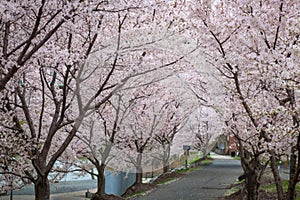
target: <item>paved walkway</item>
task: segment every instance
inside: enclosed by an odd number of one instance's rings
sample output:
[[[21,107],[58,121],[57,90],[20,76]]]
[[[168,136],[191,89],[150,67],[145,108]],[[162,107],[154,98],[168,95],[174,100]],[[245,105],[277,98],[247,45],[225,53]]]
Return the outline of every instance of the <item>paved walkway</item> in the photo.
[[[200,170],[196,170],[189,173],[181,179],[166,185],[160,187],[156,190],[152,192],[147,195],[134,198],[132,199],[136,200],[214,200],[222,196],[226,191],[230,184],[232,184],[236,180],[238,176],[242,174],[242,169],[239,161],[235,160],[230,157],[217,155],[212,153],[212,157],[215,159],[213,163],[205,168]]]

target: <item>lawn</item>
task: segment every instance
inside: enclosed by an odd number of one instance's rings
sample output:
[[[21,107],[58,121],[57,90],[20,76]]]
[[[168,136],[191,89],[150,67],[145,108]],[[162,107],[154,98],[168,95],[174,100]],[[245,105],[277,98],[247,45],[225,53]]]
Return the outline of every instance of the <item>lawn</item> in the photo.
[[[271,184],[262,186],[261,189],[266,191],[267,192],[272,193],[276,193],[276,184],[274,183]],[[283,180],[282,183],[283,188],[284,192],[287,192],[288,188],[288,180]],[[297,183],[296,188],[296,193],[299,194],[300,192],[300,183]],[[300,200],[300,196],[296,196],[298,197],[295,199]]]

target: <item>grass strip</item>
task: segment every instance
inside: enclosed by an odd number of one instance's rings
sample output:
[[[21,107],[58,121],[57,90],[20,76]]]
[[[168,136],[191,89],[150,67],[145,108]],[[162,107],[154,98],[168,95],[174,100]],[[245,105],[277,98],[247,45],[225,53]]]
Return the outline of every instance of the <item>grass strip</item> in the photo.
[[[156,184],[159,185],[163,185],[171,182],[177,179],[175,178],[168,178]]]

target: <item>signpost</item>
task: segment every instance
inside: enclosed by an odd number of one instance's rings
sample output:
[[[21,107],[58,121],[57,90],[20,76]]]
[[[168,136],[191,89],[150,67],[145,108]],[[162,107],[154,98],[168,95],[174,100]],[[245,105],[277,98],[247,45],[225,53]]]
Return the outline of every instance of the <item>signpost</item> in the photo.
[[[190,145],[183,145],[183,150],[190,150]]]
[[[188,159],[190,147],[190,145],[183,145],[183,147],[185,158],[185,169],[187,169],[188,165]]]

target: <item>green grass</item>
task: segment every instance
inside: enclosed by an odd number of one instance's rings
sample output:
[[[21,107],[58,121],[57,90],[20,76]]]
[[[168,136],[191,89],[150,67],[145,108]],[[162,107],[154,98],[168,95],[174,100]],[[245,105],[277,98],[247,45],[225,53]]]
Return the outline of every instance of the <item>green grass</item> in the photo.
[[[159,185],[163,185],[175,180],[177,179],[175,178],[168,178],[156,184]]]
[[[235,156],[234,159],[236,160],[240,160],[242,159],[238,156]]]
[[[240,184],[245,182],[245,179],[244,179],[240,181],[237,179],[236,180],[234,183],[235,184]]]
[[[190,151],[190,153],[189,151],[190,155],[195,155],[199,153],[198,151]]]
[[[240,189],[241,191],[243,187],[242,183],[246,180],[238,181],[238,179],[233,183],[233,187],[232,187],[225,192],[224,196],[230,196],[240,191]]]
[[[265,185],[267,186],[262,186],[262,189],[268,191],[266,192],[276,193],[276,185],[274,182],[273,184]],[[287,180],[283,180],[282,183],[283,188],[284,192],[287,192],[288,186],[288,182]],[[299,182],[296,186],[296,191],[299,192],[300,192],[300,186]]]
[[[181,169],[177,171],[176,172],[180,174],[185,173],[187,173],[195,170],[199,170],[203,168],[204,167],[199,166],[197,167],[189,168],[185,169]]]
[[[201,159],[199,157],[195,157],[194,159],[189,162],[189,164],[193,164]]]
[[[276,184],[274,182],[273,184],[269,184],[269,185],[262,186],[262,189],[266,191],[271,193],[275,193],[277,192],[276,188]],[[287,180],[283,180],[282,183],[284,193],[285,192],[287,192],[288,188],[288,182]],[[300,183],[297,183],[296,188],[296,192],[299,193],[300,191]],[[300,200],[300,196],[296,196],[298,197],[295,199]]]
[[[241,190],[241,188],[239,187],[234,187],[226,191],[225,196],[229,196]]]
[[[206,160],[202,160],[201,163],[203,165],[207,165],[212,163],[213,161],[210,155],[207,155],[207,159]],[[200,161],[202,158],[196,157],[194,159],[189,162],[189,164],[193,164]]]
[[[208,165],[212,163],[214,161],[212,160],[205,160],[201,161],[201,164],[204,165]]]
[[[131,195],[126,198],[127,200],[127,198],[130,199],[134,197],[141,196],[145,194],[147,192],[145,191],[141,192],[138,192]]]

